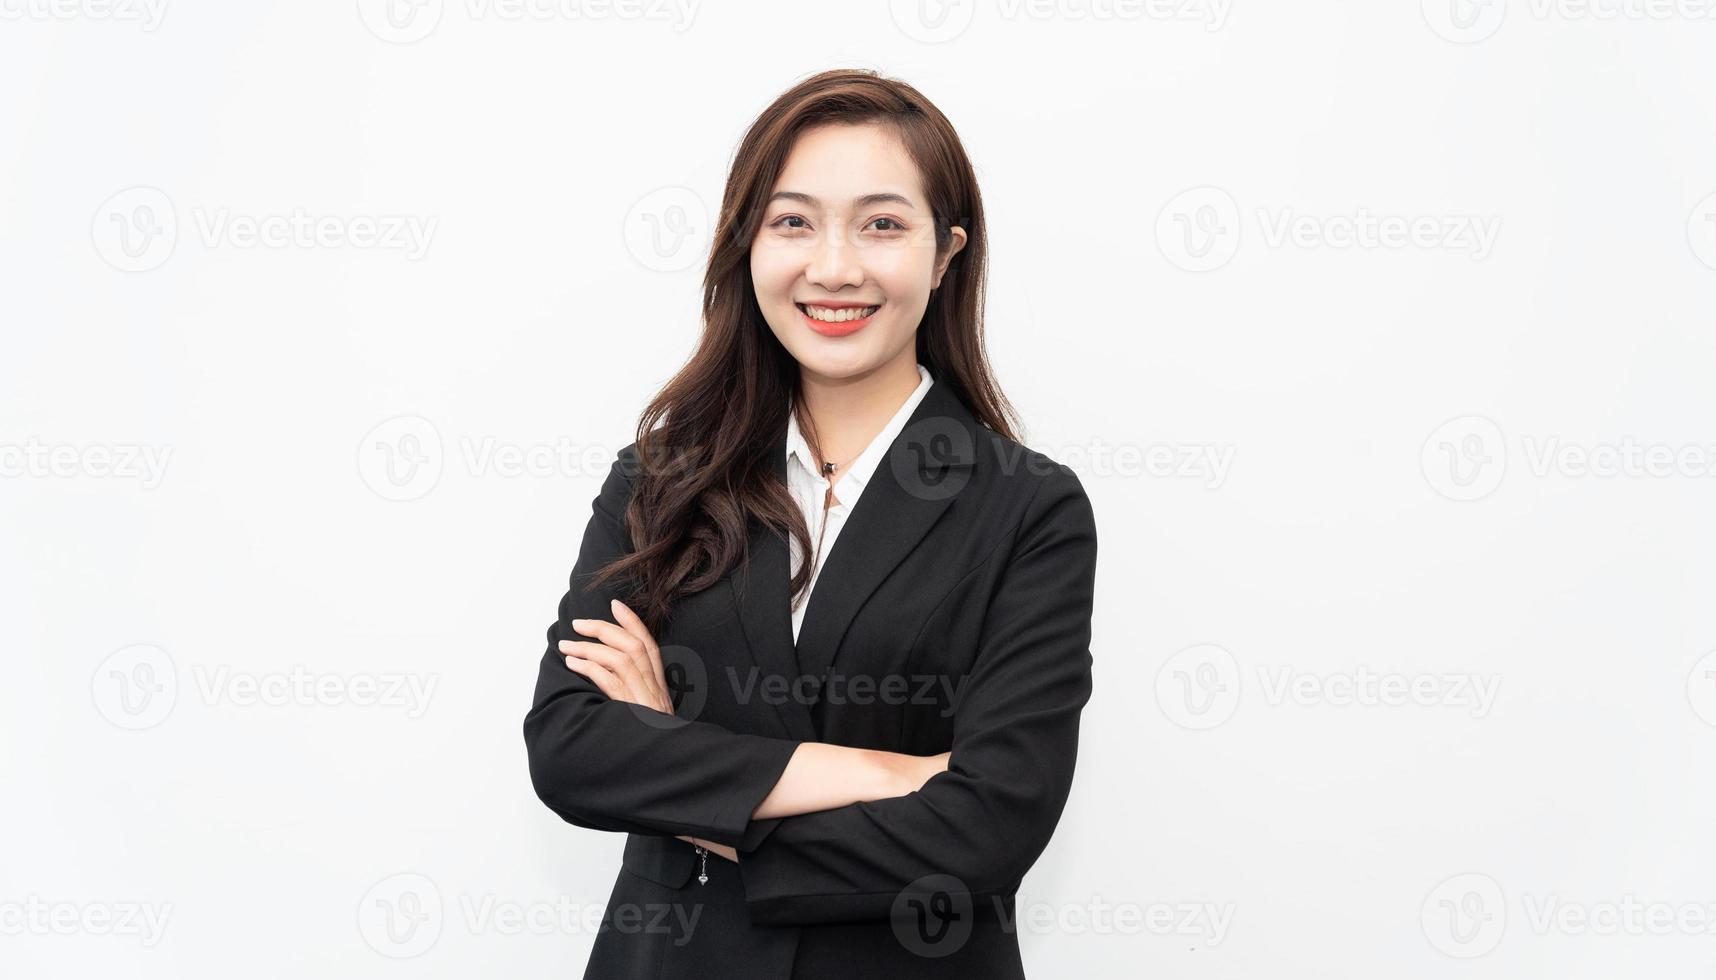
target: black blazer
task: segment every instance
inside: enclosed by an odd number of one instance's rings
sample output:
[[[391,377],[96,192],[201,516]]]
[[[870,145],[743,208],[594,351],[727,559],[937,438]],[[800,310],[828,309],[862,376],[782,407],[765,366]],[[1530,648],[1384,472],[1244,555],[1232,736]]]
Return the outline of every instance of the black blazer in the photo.
[[[1073,780],[1080,712],[1091,694],[1090,626],[1097,547],[1093,510],[1075,472],[978,424],[951,387],[938,381],[927,391],[867,485],[824,564],[795,644],[791,630],[788,542],[752,522],[749,561],[717,585],[681,600],[656,637],[676,697],[675,717],[610,699],[564,664],[557,641],[576,638],[572,618],[609,619],[617,578],[586,592],[589,574],[631,547],[621,522],[638,464],[635,443],[621,450],[600,492],[547,644],[524,732],[534,790],[546,805],[572,825],[630,835],[585,977],[764,980],[922,977],[1023,978],[1012,900],[1021,880],[1050,840]],[[952,750],[950,769],[911,795],[787,818],[751,820],[802,740],[926,755]],[[708,855],[706,885],[697,882],[694,850],[677,833],[734,845],[739,863]],[[776,475],[785,481],[785,426],[769,458]]]

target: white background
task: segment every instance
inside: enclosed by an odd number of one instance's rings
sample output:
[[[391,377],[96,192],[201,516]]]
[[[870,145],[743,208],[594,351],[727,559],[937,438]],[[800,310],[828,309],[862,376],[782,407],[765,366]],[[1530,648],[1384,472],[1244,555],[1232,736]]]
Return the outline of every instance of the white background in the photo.
[[[978,169],[992,240],[989,349],[1033,446],[1075,467],[1093,500],[1101,532],[1091,701],[1072,803],[1019,897],[1021,944],[1032,977],[1702,977],[1716,972],[1716,506],[1716,339],[1716,19],[1698,5],[1182,1],[1132,6],[711,1],[651,18],[600,6],[434,3],[395,23],[370,4],[168,0],[164,9],[87,0],[0,0],[0,599],[7,675],[0,685],[0,972],[9,977],[579,976],[624,839],[564,825],[532,795],[520,729],[544,643],[598,487],[646,400],[692,349],[710,218],[741,132],[779,91],[827,66],[870,66],[918,85],[956,124]],[[324,236],[254,242],[243,230],[298,213],[328,222]],[[138,906],[168,917],[162,930],[115,925]],[[307,683],[259,703],[245,684]],[[377,916],[421,912],[408,940]],[[554,914],[509,929],[498,909]],[[367,224],[422,232],[373,243]]]

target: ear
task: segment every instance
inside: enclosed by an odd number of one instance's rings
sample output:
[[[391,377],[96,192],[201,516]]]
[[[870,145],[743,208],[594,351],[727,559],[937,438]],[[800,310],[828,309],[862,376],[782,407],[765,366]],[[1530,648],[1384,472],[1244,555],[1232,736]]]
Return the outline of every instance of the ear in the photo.
[[[952,241],[945,255],[938,260],[934,274],[931,289],[938,288],[953,257],[964,248],[967,241],[966,231],[959,226],[955,225],[950,227]]]

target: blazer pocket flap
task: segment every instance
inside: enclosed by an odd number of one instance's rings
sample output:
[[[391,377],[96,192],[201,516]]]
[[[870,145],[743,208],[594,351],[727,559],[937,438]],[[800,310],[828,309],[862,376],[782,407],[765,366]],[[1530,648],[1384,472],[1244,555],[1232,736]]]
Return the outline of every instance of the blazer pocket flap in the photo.
[[[674,838],[634,834],[628,835],[622,858],[622,868],[648,880],[676,889],[683,887],[690,878],[696,862],[696,856],[691,844]]]

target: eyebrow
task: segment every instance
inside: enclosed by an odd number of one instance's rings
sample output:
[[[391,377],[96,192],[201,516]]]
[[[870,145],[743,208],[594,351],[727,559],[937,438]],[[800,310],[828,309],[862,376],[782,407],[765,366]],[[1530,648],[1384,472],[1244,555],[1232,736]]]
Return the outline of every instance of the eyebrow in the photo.
[[[908,198],[898,194],[886,192],[878,192],[864,195],[853,199],[852,203],[857,209],[885,203],[896,203],[908,208],[916,208]],[[813,196],[795,191],[778,191],[771,196],[768,203],[772,203],[778,200],[789,200],[813,207],[820,206],[821,202]]]

